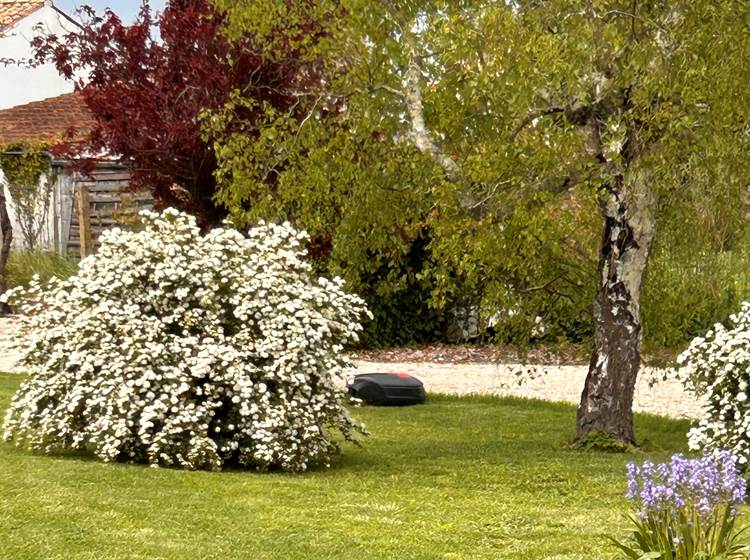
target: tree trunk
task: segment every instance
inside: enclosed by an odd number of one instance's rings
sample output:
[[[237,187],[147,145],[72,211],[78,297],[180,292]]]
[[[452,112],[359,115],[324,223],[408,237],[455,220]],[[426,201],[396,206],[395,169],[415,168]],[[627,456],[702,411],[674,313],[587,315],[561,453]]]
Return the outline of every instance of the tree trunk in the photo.
[[[593,310],[594,330],[594,348],[577,416],[577,439],[581,439],[598,433],[626,443],[635,444],[632,411],[633,396],[640,363],[641,328],[640,295],[654,232],[653,200],[650,194],[647,176],[642,173],[615,176],[601,203],[604,226],[599,258],[599,284]]]
[[[0,183],[0,295],[4,294],[7,288],[7,266],[13,235],[12,226],[7,209],[7,203],[3,186]],[[0,302],[0,315],[10,313],[10,307],[6,304]]]

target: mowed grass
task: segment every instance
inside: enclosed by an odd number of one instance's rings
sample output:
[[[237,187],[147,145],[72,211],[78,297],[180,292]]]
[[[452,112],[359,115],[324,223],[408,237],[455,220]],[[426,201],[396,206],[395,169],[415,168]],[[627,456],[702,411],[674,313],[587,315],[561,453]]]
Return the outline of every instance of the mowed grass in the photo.
[[[684,450],[687,423],[650,416],[637,416],[637,435],[648,442],[645,451],[632,455],[580,452],[568,448],[574,425],[573,406],[516,399],[431,397],[427,405],[405,408],[361,408],[354,412],[373,432],[363,448],[348,447],[332,469],[299,475],[245,472],[186,472],[123,464],[107,465],[88,459],[34,455],[0,443],[0,558],[17,560],[66,559],[306,559],[420,559],[600,559],[614,556],[604,536],[625,531],[625,463],[632,459],[664,459],[673,451]],[[0,374],[0,409],[4,410],[20,380],[17,376]]]

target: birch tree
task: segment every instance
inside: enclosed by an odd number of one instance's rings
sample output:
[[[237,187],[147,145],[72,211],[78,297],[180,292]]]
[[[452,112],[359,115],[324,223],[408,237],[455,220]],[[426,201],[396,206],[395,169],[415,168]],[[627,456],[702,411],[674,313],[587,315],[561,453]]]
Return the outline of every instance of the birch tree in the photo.
[[[529,0],[516,2],[419,0],[313,2],[285,6],[272,3],[216,1],[228,11],[229,34],[265,34],[270,45],[280,20],[288,27],[312,17],[329,23],[329,35],[309,51],[328,60],[329,76],[320,98],[345,98],[345,110],[367,106],[389,124],[387,135],[395,144],[407,142],[441,174],[441,180],[429,182],[424,191],[437,204],[446,235],[434,245],[448,260],[467,250],[469,238],[526,238],[546,239],[534,230],[550,220],[549,206],[567,210],[576,205],[597,212],[601,228],[596,289],[592,304],[594,335],[592,356],[577,415],[578,440],[603,436],[627,443],[635,443],[632,414],[633,396],[641,359],[641,291],[662,212],[687,189],[700,188],[712,193],[747,180],[748,98],[748,7],[738,0],[678,2],[630,0]],[[526,253],[514,267],[532,266]],[[509,227],[527,220],[523,230]]]

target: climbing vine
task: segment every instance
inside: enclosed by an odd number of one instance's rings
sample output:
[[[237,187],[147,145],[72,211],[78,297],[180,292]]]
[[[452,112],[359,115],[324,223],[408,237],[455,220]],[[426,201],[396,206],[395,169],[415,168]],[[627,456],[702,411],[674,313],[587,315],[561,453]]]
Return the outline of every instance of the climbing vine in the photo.
[[[0,146],[0,166],[9,195],[9,201],[13,208],[27,249],[35,249],[48,215],[54,181],[54,174],[48,150],[49,146],[43,143],[32,143],[28,142]]]

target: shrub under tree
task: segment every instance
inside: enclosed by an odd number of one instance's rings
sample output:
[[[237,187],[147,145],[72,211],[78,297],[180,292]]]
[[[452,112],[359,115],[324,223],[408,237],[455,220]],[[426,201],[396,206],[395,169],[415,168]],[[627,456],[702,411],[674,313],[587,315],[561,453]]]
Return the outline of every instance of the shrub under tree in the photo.
[[[365,306],[358,297],[344,293],[342,280],[314,279],[304,257],[306,236],[287,225],[261,225],[250,230],[247,238],[235,230],[218,228],[202,236],[193,218],[169,209],[162,214],[143,213],[144,229],[136,233],[114,229],[104,233],[99,253],[82,261],[78,275],[43,288],[38,282],[25,290],[10,290],[8,295],[26,314],[18,344],[22,354],[20,364],[32,374],[15,395],[5,418],[4,438],[45,454],[70,449],[90,451],[104,461],[129,461],[193,469],[218,469],[230,465],[262,469],[304,470],[313,465],[328,464],[343,439],[356,441],[365,431],[344,408],[343,374],[349,365],[341,346],[357,339]]]
[[[734,453],[743,469],[747,469],[750,456],[750,357],[750,302],[744,302],[739,312],[730,317],[727,326],[718,323],[702,337],[696,337],[678,359],[680,366],[678,377],[685,382],[689,389],[702,398],[702,413],[698,424],[691,429],[688,435],[690,448],[712,451],[726,449]]]

